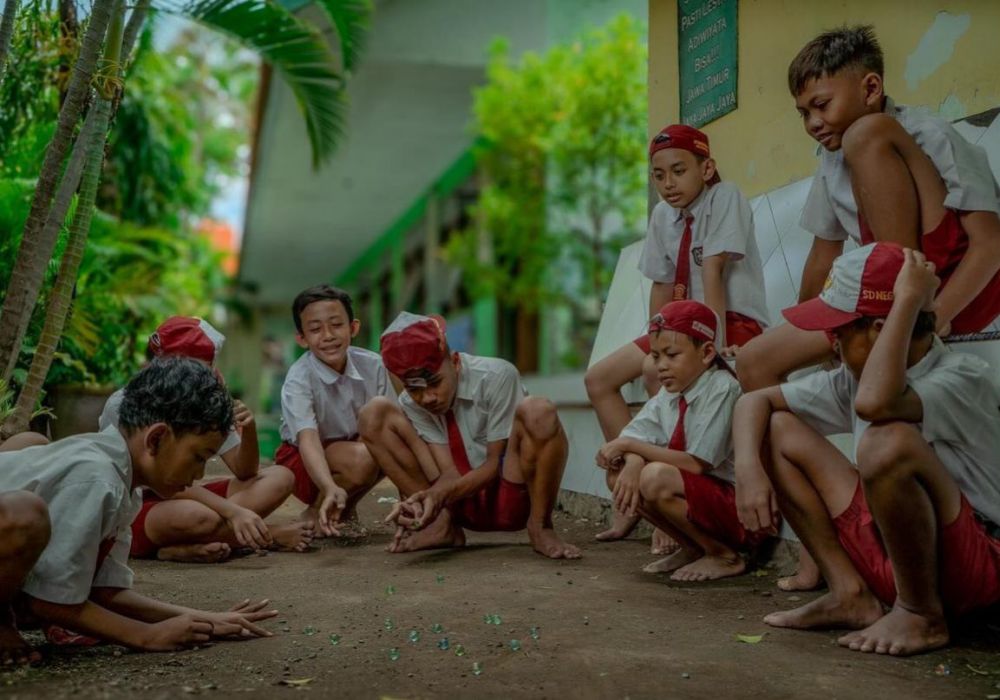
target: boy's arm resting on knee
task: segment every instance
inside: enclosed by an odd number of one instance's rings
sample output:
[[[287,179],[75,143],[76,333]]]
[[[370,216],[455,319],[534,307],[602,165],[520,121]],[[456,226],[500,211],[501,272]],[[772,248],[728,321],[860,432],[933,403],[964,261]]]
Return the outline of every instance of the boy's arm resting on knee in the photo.
[[[818,237],[814,237],[813,241],[802,272],[798,301],[800,303],[816,297],[823,291],[823,287],[832,267],[833,261],[843,253],[844,244],[843,240],[830,240]]]
[[[265,548],[271,544],[271,538],[269,529],[260,516],[252,510],[245,508],[230,500],[214,493],[203,487],[195,485],[187,488],[179,494],[175,498],[195,501],[212,510],[228,522],[240,545],[257,549]]]
[[[508,440],[499,440],[488,443],[486,460],[478,467],[466,474],[454,479],[442,479],[435,483],[434,488],[440,483],[445,495],[445,505],[449,505],[480,491],[497,478],[500,468],[501,460],[507,445]]]
[[[772,414],[780,410],[789,410],[779,386],[773,386],[745,394],[738,399],[734,412],[732,430],[734,442],[734,456],[736,500],[739,519],[745,528],[752,531],[776,529],[778,523],[776,503],[773,490],[761,461],[761,452]]]
[[[673,449],[629,437],[617,438],[615,442],[621,441],[622,451],[636,455],[647,462],[663,462],[692,473],[701,474],[711,469],[712,465],[686,452]]]
[[[703,259],[702,276],[705,299],[705,304],[713,310],[718,318],[719,324],[715,346],[720,353],[726,348],[725,323],[727,310],[726,301],[726,294],[724,278],[725,267],[728,260],[728,253],[716,255]]]
[[[947,285],[936,298],[935,309],[938,331],[949,330],[952,319],[974,300],[1000,269],[1000,218],[994,212],[982,211],[960,213],[961,224],[969,239],[968,250],[950,278]]]
[[[649,316],[651,317],[657,314],[661,308],[671,300],[672,296],[672,285],[664,282],[653,281],[650,292],[650,305]]]

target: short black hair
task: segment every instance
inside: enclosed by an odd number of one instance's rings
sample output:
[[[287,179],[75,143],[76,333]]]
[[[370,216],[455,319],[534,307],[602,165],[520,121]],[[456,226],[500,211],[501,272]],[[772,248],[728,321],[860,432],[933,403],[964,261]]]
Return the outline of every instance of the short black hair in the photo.
[[[847,68],[861,67],[867,72],[875,73],[882,78],[884,70],[883,54],[872,25],[863,25],[845,26],[825,32],[812,40],[803,47],[789,66],[788,75],[788,85],[792,96],[799,96],[808,81],[826,76],[831,76]]]
[[[297,331],[301,334],[303,330],[301,322],[301,313],[308,305],[320,301],[340,301],[347,312],[349,322],[354,320],[353,303],[351,296],[345,290],[326,284],[321,284],[309,288],[299,293],[295,298],[292,305],[293,318]]]
[[[129,433],[156,423],[166,423],[176,434],[218,432],[225,435],[232,429],[234,418],[232,398],[217,372],[200,361],[180,356],[156,357],[132,378],[126,386],[120,408],[119,425]]]
[[[913,340],[920,340],[932,334],[936,331],[937,321],[935,313],[931,311],[919,311],[912,333]],[[876,320],[885,320],[885,317],[863,316],[844,326],[844,330],[850,328],[851,330],[862,331],[873,325]]]

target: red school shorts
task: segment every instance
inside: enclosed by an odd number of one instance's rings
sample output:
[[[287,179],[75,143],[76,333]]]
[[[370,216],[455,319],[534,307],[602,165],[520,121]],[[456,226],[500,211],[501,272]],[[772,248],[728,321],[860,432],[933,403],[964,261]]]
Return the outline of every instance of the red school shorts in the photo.
[[[941,288],[944,288],[967,253],[969,242],[968,236],[962,227],[958,212],[948,209],[942,220],[934,230],[923,235],[920,242],[921,248],[927,259],[935,264],[937,274],[941,281]],[[966,334],[980,331],[991,323],[1000,313],[1000,271],[987,284],[985,288],[952,320],[951,334]],[[859,222],[862,242],[866,244],[875,240],[866,222],[859,215]]]
[[[294,474],[294,496],[309,507],[315,502],[319,495],[319,489],[313,482],[305,466],[297,446],[287,442],[282,442],[274,456],[274,463],[286,467]],[[347,438],[334,438],[321,441],[324,449],[335,442],[352,441],[357,441],[359,436],[355,435]]]
[[[742,346],[755,337],[763,333],[763,329],[757,321],[746,316],[735,312],[726,312],[726,341],[728,345]],[[647,334],[633,340],[634,344],[646,354],[650,353],[650,338]]]
[[[942,602],[948,614],[959,615],[1000,602],[1000,541],[988,535],[964,495],[962,495],[960,512],[955,521],[939,529],[939,583]],[[889,606],[895,602],[896,594],[892,566],[866,502],[862,486],[859,480],[851,505],[833,521],[841,543],[855,567],[877,598]]]
[[[747,549],[757,545],[769,536],[765,532],[752,533],[746,530],[739,521],[736,506],[734,485],[726,481],[710,475],[698,474],[684,470],[679,470],[683,480],[685,501],[687,501],[687,519],[698,528],[713,538],[733,549]]]
[[[165,500],[149,489],[145,489],[143,493],[143,503],[139,512],[131,525],[132,533],[132,541],[129,555],[133,558],[154,558],[160,546],[150,540],[145,529],[145,523],[151,509]],[[223,498],[227,497],[229,486],[231,479],[222,479],[198,485]]]
[[[450,507],[454,523],[465,529],[482,532],[503,531],[518,531],[525,528],[530,514],[531,505],[527,486],[509,481],[501,477],[503,464],[501,460],[500,472],[494,480],[480,491],[454,504]]]

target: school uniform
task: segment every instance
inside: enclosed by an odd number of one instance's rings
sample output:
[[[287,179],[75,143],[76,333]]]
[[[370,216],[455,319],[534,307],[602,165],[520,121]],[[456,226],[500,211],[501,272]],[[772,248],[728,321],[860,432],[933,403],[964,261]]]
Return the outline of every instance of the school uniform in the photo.
[[[23,490],[31,492],[46,502],[51,528],[51,538],[20,589],[29,596],[56,604],[75,605],[88,600],[92,587],[131,588],[134,576],[127,564],[131,540],[130,523],[141,505],[141,495],[132,487],[133,469],[125,439],[117,428],[110,427],[100,432],[78,435],[41,446],[0,454],[0,492]]]
[[[464,475],[486,462],[488,443],[509,439],[512,433],[517,406],[526,396],[518,371],[512,364],[502,359],[482,357],[459,353],[461,363],[453,407],[444,415],[434,414],[421,407],[405,391],[400,397],[400,406],[422,439],[431,444],[447,445],[459,474]],[[530,501],[525,484],[510,482],[502,476],[502,462],[496,479],[480,491],[461,500],[451,508],[455,523],[463,528],[482,531],[513,531],[525,528],[530,512]]]
[[[1000,215],[1000,191],[991,169],[984,149],[965,140],[950,123],[921,109],[896,105],[892,99],[887,97],[884,112],[898,121],[931,160],[944,182],[947,192],[944,202],[947,212],[936,228],[921,237],[921,250],[935,267],[944,287],[967,252],[969,241],[958,216],[963,212],[988,211]],[[820,239],[836,241],[851,240],[862,246],[875,240],[866,222],[861,218],[854,196],[849,172],[842,149],[832,152],[822,149],[820,155],[820,163],[801,214],[800,226]],[[952,332],[958,334],[975,332],[985,328],[1000,312],[1000,272],[987,286],[952,322]]]
[[[313,504],[320,492],[306,470],[298,449],[298,435],[302,430],[311,429],[316,430],[324,447],[337,441],[356,440],[358,436],[357,419],[358,411],[375,396],[396,396],[380,356],[372,351],[352,346],[348,348],[344,373],[339,373],[307,351],[287,371],[281,394],[282,418],[280,428],[281,442],[273,461],[290,469],[295,476],[294,495],[305,504]]]
[[[131,524],[132,538],[130,555],[134,558],[154,558],[159,548],[147,535],[145,525],[150,510],[164,499],[150,489],[142,489],[142,506]],[[99,429],[103,431],[109,427],[119,427],[120,408],[124,397],[124,389],[119,389],[109,397],[99,418]],[[231,479],[224,478],[198,485],[226,499]],[[216,455],[220,457],[241,444],[240,433],[234,428],[229,433]]]
[[[747,201],[736,186],[725,181],[703,190],[687,209],[675,209],[665,202],[658,203],[651,214],[646,238],[639,264],[640,273],[654,281],[673,285],[673,299],[705,300],[702,269],[704,259],[724,253],[729,255],[724,274],[726,297],[726,344],[743,345],[769,325],[761,260],[754,234],[752,211]],[[635,341],[645,352],[649,352],[648,335]]]
[[[1000,601],[1000,542],[987,534],[981,521],[1000,522],[1000,405],[1000,382],[986,363],[970,354],[949,351],[936,337],[928,354],[906,372],[908,386],[921,398],[924,419],[917,427],[962,491],[961,510],[955,522],[939,525],[939,582],[942,601],[950,613],[962,613]],[[823,435],[850,433],[855,437],[855,462],[859,440],[869,425],[853,411],[858,382],[844,365],[836,370],[816,372],[781,386],[783,396],[791,411]],[[892,567],[866,503],[860,480],[851,505],[833,520],[841,542],[861,576],[879,599],[891,606],[896,596]]]
[[[686,453],[710,465],[708,472],[698,474],[681,469],[688,520],[714,538],[733,548],[744,548],[760,542],[766,535],[747,532],[739,522],[735,501],[733,450],[731,431],[734,407],[741,393],[738,381],[729,371],[713,367],[706,371],[684,393],[672,393],[663,388],[650,400],[621,432],[620,436]]]

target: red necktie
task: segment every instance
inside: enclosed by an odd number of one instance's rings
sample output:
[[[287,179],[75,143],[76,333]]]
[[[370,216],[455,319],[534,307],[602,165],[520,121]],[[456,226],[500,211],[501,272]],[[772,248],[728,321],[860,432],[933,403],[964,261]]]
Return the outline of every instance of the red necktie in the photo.
[[[448,410],[445,415],[448,435],[448,445],[454,462],[460,475],[468,474],[472,469],[465,447],[464,442],[453,410]]]
[[[692,225],[693,217],[689,214],[685,214],[685,226],[678,252],[675,279],[673,287],[673,300],[684,300],[689,297],[690,277],[690,257],[692,238]]]
[[[688,405],[685,397],[681,394],[678,404],[678,418],[672,435],[668,444],[668,449],[680,451],[686,451],[686,439],[684,427],[684,419]]]

